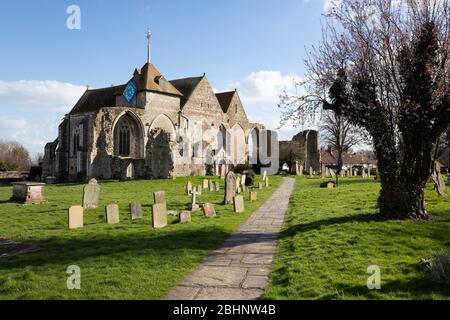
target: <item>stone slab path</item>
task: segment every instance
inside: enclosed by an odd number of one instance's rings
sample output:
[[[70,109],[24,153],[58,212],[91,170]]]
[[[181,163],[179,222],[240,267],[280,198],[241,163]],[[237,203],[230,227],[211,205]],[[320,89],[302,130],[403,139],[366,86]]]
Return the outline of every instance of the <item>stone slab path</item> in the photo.
[[[277,240],[288,206],[290,196],[292,192],[295,179],[285,178],[283,183],[261,207],[253,213],[249,219],[216,250],[207,257],[198,268],[188,275],[173,289],[166,296],[166,300],[247,300],[260,299],[268,282],[268,277],[277,245]]]

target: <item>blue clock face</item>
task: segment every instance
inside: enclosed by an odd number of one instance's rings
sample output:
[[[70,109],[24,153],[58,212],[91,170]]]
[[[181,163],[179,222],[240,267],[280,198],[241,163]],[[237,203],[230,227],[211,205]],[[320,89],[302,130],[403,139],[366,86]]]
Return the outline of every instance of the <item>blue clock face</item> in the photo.
[[[128,103],[131,103],[136,95],[137,89],[133,82],[131,80],[127,85],[123,93],[124,96]]]

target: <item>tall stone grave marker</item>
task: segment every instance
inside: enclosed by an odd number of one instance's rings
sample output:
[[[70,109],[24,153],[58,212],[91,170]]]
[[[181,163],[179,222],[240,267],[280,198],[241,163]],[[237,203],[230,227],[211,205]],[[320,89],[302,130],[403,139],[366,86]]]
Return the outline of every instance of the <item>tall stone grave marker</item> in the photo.
[[[106,206],[106,220],[107,224],[117,224],[120,222],[119,215],[119,208],[117,204],[110,204]]]
[[[197,203],[196,204],[196,200],[197,194],[198,194],[197,189],[194,188],[191,193],[192,198],[191,202],[188,206],[188,210],[193,211],[198,211],[199,209],[199,207]]]
[[[100,190],[101,188],[96,179],[91,179],[88,183],[84,188],[83,199],[83,208],[86,209],[93,209],[97,208],[99,199]]]
[[[185,193],[186,195],[190,195],[191,192],[193,187],[192,188],[192,183],[193,182],[189,181],[188,182],[186,185],[185,189]]]
[[[209,181],[206,179],[205,180],[204,178],[203,183],[202,185],[203,189],[208,189],[209,185]]]
[[[243,196],[239,195],[235,196],[233,200],[234,200],[234,212],[239,213],[241,213],[245,211],[244,203],[244,199]]]
[[[218,191],[216,192],[220,191],[220,186],[219,182],[215,181],[214,183],[214,187],[215,191]]]
[[[83,220],[83,207],[81,206],[71,206],[68,211],[68,223],[69,229],[72,229],[83,228],[84,225]]]
[[[130,208],[131,220],[141,219],[143,217],[142,208],[141,204],[137,202],[133,202],[131,203],[130,204]]]
[[[160,192],[155,192],[153,193],[154,201],[155,204],[162,204],[166,205],[165,192],[163,191],[158,191]]]
[[[162,228],[166,226],[167,224],[167,214],[168,216],[166,205],[165,203],[157,203],[152,205],[152,224],[153,228]]]
[[[236,181],[236,175],[231,171],[229,171],[226,176],[225,179],[225,189],[224,204],[229,204],[233,203],[233,199],[236,195],[236,188],[237,190]]]

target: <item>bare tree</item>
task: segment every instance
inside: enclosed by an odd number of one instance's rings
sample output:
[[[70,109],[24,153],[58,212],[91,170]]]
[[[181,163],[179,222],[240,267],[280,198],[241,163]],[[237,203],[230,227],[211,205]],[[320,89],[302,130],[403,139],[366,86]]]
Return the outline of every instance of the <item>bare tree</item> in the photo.
[[[11,141],[5,142],[0,140],[0,170],[5,171],[19,170],[22,171],[29,170],[31,165],[30,157],[28,152],[22,145],[17,142]]]
[[[343,155],[348,152],[354,147],[362,142],[366,142],[368,141],[363,131],[353,125],[341,114],[333,112],[326,112],[321,126],[320,126],[323,137],[323,142],[332,148],[332,150],[336,152],[337,156],[337,164],[336,185],[339,186],[339,177],[341,173],[343,165]]]
[[[300,96],[286,94],[281,98],[282,123],[289,120],[304,121],[305,117],[322,108],[329,109],[343,115],[353,124],[366,129],[372,139],[380,173],[381,187],[378,205],[381,214],[390,218],[428,218],[424,198],[425,186],[430,177],[437,140],[450,127],[449,38],[449,0],[346,0],[340,2],[328,13],[321,45],[312,49],[306,62],[308,73],[306,79],[298,84],[306,93]]]

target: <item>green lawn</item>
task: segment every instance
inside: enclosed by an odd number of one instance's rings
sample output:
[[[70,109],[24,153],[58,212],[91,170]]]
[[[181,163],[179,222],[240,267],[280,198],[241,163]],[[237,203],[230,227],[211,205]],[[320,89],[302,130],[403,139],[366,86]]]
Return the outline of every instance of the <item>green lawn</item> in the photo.
[[[375,205],[380,185],[371,179],[345,178],[338,189],[319,189],[320,180],[301,177],[297,178],[275,260],[269,286],[264,294],[266,299],[450,299],[450,288],[431,281],[427,271],[417,267],[419,261],[423,258],[431,258],[437,250],[450,247],[450,198],[438,198],[430,186],[427,191],[427,206],[434,219],[425,222],[401,221],[384,221],[377,219]],[[368,276],[366,272],[369,265],[378,265],[381,270],[381,290],[369,290],[366,286]]]
[[[254,210],[262,204],[281,183],[281,177],[271,177],[271,188],[258,191],[258,201],[253,203],[246,201],[246,212],[242,214],[233,213],[232,205],[222,206],[224,181],[220,181],[222,192],[205,192],[197,198],[199,203],[209,202],[214,203],[218,217],[211,219],[204,218],[201,212],[194,214],[192,223],[182,225],[174,223],[174,218],[170,216],[168,227],[161,229],[152,229],[150,214],[152,201],[152,192],[165,190],[169,210],[183,210],[191,198],[184,195],[184,186],[189,179],[196,185],[201,184],[202,177],[167,180],[117,182],[102,182],[99,209],[85,211],[85,229],[67,230],[67,210],[69,206],[81,204],[83,185],[61,185],[44,187],[48,203],[40,205],[24,206],[8,202],[12,187],[0,187],[0,237],[21,241],[42,247],[42,251],[0,260],[0,299],[160,299],[188,273],[196,268],[199,263],[245,221]],[[67,276],[66,271],[69,264],[81,267],[81,290],[68,290],[66,286]],[[108,203],[119,203],[121,224],[116,225],[106,225],[104,207]],[[134,223],[130,221],[128,205],[133,201],[140,201],[143,205],[144,219]]]

